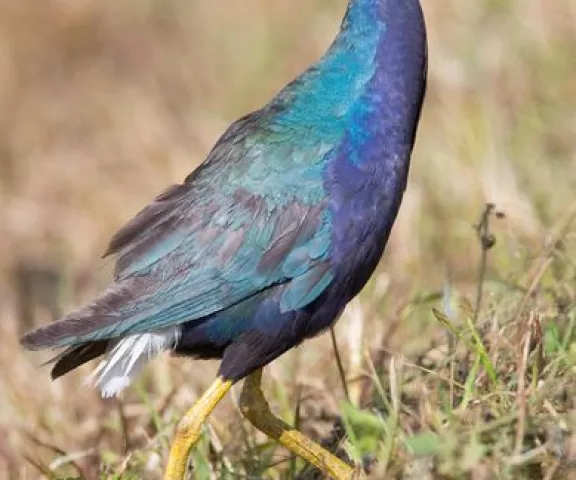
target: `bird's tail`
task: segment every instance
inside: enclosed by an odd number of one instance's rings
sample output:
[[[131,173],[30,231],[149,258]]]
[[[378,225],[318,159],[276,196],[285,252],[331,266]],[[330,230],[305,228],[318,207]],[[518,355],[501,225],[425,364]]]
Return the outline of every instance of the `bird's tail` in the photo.
[[[66,348],[52,360],[55,364],[52,370],[52,378],[56,378],[97,357],[105,355],[104,359],[88,379],[88,383],[98,387],[104,397],[114,396],[126,387],[148,361],[164,351],[175,347],[180,337],[181,327],[177,325],[152,330],[129,333],[122,330],[123,310],[137,300],[142,291],[130,278],[111,286],[91,303],[57,321],[41,327],[25,335],[21,340],[21,345],[30,350],[37,350],[49,348]]]
[[[50,373],[53,380],[69,372],[91,360],[105,354],[108,348],[109,340],[99,340],[101,341],[89,342],[71,347],[69,347],[45,364],[50,364],[55,363]]]
[[[122,319],[119,307],[123,306],[135,299],[134,281],[130,279],[112,285],[88,305],[69,314],[61,319],[38,328],[24,335],[19,342],[28,350],[39,350],[49,348],[72,347],[96,341],[114,338],[116,327]]]

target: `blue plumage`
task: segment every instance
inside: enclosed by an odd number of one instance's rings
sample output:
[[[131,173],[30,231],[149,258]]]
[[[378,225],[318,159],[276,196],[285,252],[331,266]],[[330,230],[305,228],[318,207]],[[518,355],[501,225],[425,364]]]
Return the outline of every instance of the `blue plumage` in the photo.
[[[412,149],[426,82],[426,38],[418,0],[351,0],[340,32],[324,58],[283,89],[267,106],[238,120],[223,134],[204,163],[181,184],[170,187],[115,235],[106,254],[117,254],[116,282],[90,305],[25,336],[22,343],[28,348],[65,347],[52,373],[55,377],[101,354],[125,337],[177,326],[173,349],[181,354],[222,358],[221,374],[236,381],[303,340],[327,328],[365,284],[381,257],[405,188]]]

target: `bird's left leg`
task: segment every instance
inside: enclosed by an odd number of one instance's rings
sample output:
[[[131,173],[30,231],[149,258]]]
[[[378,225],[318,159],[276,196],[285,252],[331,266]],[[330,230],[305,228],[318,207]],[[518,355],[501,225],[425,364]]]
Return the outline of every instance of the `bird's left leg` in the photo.
[[[274,416],[264,397],[260,386],[261,382],[262,369],[260,368],[246,378],[240,398],[240,407],[243,414],[255,427],[277,441],[290,451],[311,463],[331,478],[338,480],[349,480],[355,478],[361,478],[361,474],[357,474],[352,467],[295,429]]]
[[[192,448],[199,439],[201,434],[202,424],[206,418],[232,386],[232,382],[219,377],[212,384],[209,388],[197,401],[191,409],[187,411],[180,421],[176,429],[175,436],[171,446],[167,466],[162,480],[184,480],[185,478],[189,455]]]

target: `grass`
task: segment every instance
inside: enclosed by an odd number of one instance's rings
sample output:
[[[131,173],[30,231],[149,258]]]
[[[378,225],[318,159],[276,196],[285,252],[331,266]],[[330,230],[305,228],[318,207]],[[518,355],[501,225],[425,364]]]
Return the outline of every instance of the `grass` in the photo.
[[[372,478],[576,479],[576,204],[575,82],[576,6],[571,2],[535,0],[423,1],[429,28],[430,83],[405,200],[380,269],[334,329],[341,367],[328,334],[303,344],[266,368],[265,391],[275,412],[313,437],[367,467]],[[90,299],[109,279],[111,264],[97,260],[112,232],[169,183],[179,181],[201,160],[228,122],[261,104],[324,50],[336,30],[344,0],[227,0],[223,3],[204,0],[47,2],[13,2],[0,0],[0,169],[0,405],[0,478],[159,478],[176,419],[214,378],[216,364],[168,358],[157,362],[120,401],[104,401],[82,383],[89,367],[51,384],[40,358],[23,353],[16,342],[20,333]],[[315,473],[240,420],[235,390],[211,416],[201,443],[192,455],[198,478],[311,479]]]

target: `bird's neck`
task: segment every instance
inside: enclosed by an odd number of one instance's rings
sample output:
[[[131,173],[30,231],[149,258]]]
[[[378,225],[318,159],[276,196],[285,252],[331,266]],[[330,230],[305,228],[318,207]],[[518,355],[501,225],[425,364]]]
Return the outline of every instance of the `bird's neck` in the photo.
[[[349,0],[346,11],[337,40],[343,37],[358,34],[362,35],[376,26],[384,20],[382,16],[382,5],[390,0]]]
[[[271,104],[280,108],[273,122],[289,126],[314,127],[313,131],[327,141],[339,138],[350,123],[355,111],[369,105],[373,113],[379,116],[378,122],[385,128],[383,115],[400,114],[398,108],[404,110],[405,106],[398,103],[412,99],[407,90],[421,77],[425,54],[425,36],[419,0],[350,0],[340,31],[331,46],[322,59],[284,89]],[[390,118],[392,124],[397,120]]]
[[[364,69],[370,71],[370,78],[364,83],[360,93],[348,111],[348,141],[356,148],[365,148],[362,155],[362,163],[380,163],[380,158],[399,158],[407,162],[412,148],[426,84],[427,52],[425,24],[419,0],[350,0],[340,33],[333,44],[347,51],[364,50],[369,51],[370,62],[364,64]],[[375,36],[375,43],[367,48],[365,40],[373,35],[374,29],[378,32]],[[379,146],[371,150],[376,153],[372,156],[366,150],[366,143]]]

